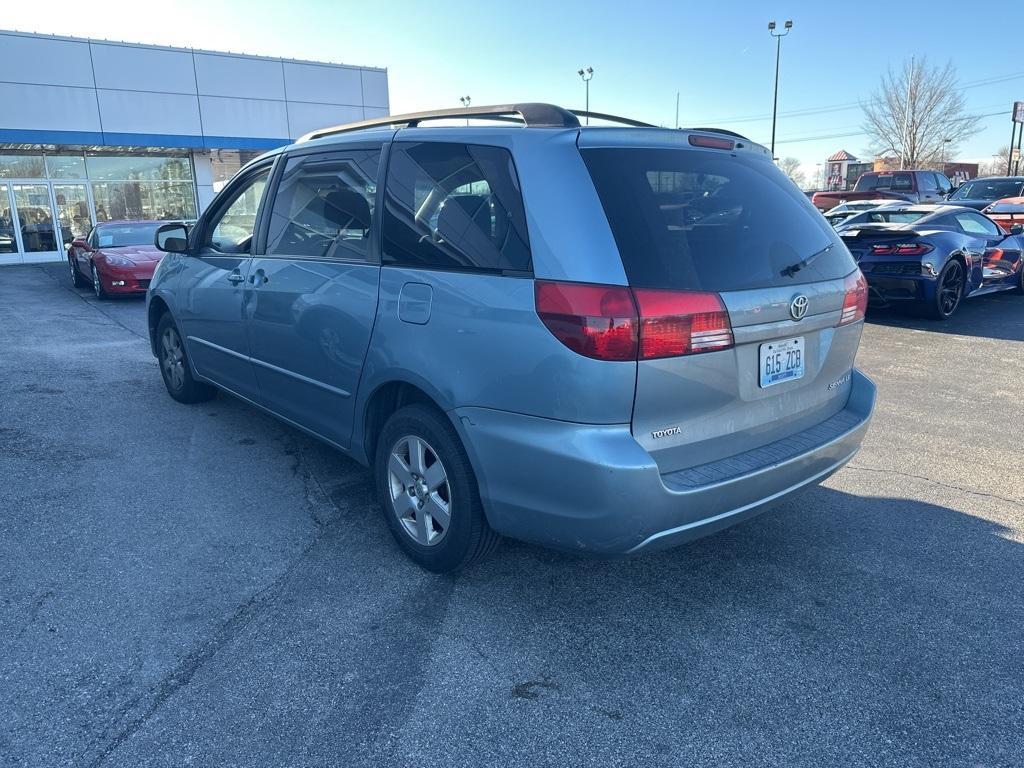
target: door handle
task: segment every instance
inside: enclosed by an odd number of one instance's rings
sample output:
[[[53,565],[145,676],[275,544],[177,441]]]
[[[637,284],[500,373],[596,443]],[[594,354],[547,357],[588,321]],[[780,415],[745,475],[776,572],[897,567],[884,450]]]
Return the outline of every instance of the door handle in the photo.
[[[234,272],[228,275],[227,280],[231,283],[236,285],[239,283],[243,282],[245,278],[238,272]]]

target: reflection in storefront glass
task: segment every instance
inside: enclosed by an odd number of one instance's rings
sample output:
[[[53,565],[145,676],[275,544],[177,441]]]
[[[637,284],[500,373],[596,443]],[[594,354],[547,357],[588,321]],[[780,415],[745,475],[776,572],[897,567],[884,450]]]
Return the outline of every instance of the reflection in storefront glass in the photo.
[[[92,184],[96,221],[155,219],[162,220],[195,219],[196,215],[193,187],[191,182],[101,182]]]
[[[49,196],[49,188],[47,184],[14,184],[12,187],[23,244],[26,252],[49,252],[57,250],[52,209]]]
[[[4,184],[0,184],[0,254],[8,254],[17,252],[17,245],[15,227],[9,199],[8,186]]]
[[[28,155],[0,154],[0,178],[45,178],[43,155]]]
[[[84,179],[86,176],[85,159],[80,155],[46,155],[46,166],[48,174],[51,179],[60,179],[64,178],[75,179]]]

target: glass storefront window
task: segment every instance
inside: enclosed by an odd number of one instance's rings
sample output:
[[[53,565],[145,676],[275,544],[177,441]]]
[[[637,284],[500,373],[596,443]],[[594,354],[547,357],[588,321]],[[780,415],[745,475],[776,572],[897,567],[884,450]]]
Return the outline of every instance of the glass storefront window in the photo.
[[[0,154],[0,178],[45,178],[43,155],[30,155]]]
[[[92,184],[95,213],[97,222],[117,220],[176,220],[197,218],[192,182],[130,182],[101,182]]]
[[[187,157],[159,156],[113,156],[91,155],[86,158],[89,179],[122,181],[123,180],[140,181],[185,180],[191,181],[192,177],[190,164]]]
[[[46,155],[46,168],[50,179],[86,179],[85,157],[78,155]]]

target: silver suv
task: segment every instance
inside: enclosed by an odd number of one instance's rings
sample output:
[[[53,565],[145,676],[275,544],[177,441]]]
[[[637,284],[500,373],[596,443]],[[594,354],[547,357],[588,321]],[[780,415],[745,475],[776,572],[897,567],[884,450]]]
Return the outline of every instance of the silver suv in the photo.
[[[549,104],[523,104],[396,116],[318,131],[250,163],[221,191],[193,228],[166,224],[156,236],[165,256],[147,294],[151,342],[171,397],[193,403],[224,389],[372,467],[385,518],[397,542],[413,560],[432,571],[455,571],[491,550],[501,534],[575,552],[638,553],[681,543],[741,521],[834,473],[858,451],[872,411],[876,388],[854,366],[866,301],[865,281],[844,245],[806,198],[774,165],[766,150],[733,133],[711,130],[667,130],[604,115],[627,127],[581,127],[577,114]]]

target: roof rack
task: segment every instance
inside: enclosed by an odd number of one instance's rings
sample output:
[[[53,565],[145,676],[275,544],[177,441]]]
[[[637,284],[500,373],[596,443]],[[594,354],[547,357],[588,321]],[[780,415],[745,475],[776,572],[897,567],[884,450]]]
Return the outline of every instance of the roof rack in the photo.
[[[570,110],[548,103],[523,103],[518,104],[442,109],[380,117],[314,130],[300,137],[296,142],[303,142],[338,134],[381,127],[415,127],[427,120],[482,118],[525,125],[529,127],[554,128],[580,128],[579,117],[590,117],[635,127],[656,127],[648,123],[610,114],[580,110]]]
[[[386,126],[415,127],[425,120],[460,118],[485,118],[512,122],[523,123],[528,127],[563,128],[580,128],[580,122],[573,113],[560,107],[544,103],[523,103],[518,104],[442,109],[375,118],[316,130],[303,135],[297,141],[302,142],[337,134]]]

